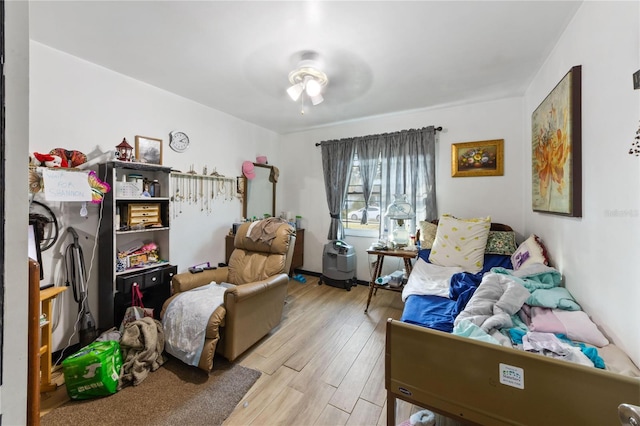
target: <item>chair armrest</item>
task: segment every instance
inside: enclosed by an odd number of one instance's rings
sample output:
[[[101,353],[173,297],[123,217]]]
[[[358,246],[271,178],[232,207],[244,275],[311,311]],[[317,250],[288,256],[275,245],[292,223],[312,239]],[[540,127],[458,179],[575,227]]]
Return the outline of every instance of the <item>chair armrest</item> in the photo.
[[[174,294],[182,292],[208,284],[214,281],[218,283],[226,282],[228,275],[228,267],[223,267],[212,270],[206,270],[195,274],[188,272],[174,275],[172,279],[172,286]]]
[[[268,333],[280,323],[287,291],[289,279],[287,274],[283,273],[261,281],[238,285],[225,291],[225,307],[227,311],[225,319],[225,328],[222,353],[231,362]]]
[[[288,282],[288,276],[285,274],[278,274],[265,280],[238,285],[228,289],[225,292],[225,303],[231,302],[230,298],[234,299],[232,303],[236,304],[252,297],[256,297],[265,292],[270,291],[273,286],[287,286]]]

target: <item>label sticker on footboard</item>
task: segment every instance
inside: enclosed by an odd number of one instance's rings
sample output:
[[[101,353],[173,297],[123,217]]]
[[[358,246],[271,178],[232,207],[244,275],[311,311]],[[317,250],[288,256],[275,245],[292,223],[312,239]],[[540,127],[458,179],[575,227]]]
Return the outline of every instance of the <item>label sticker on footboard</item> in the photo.
[[[500,383],[505,385],[510,386],[521,389],[524,389],[524,370],[521,368],[500,363],[499,365]]]

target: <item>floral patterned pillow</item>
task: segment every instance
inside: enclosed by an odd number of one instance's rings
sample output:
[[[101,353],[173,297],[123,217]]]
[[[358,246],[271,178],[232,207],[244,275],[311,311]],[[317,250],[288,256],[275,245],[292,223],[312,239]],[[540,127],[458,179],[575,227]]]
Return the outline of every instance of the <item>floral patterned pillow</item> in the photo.
[[[426,221],[419,221],[420,232],[420,238],[421,248],[426,249],[431,249],[436,235],[437,229],[437,225],[433,223]]]
[[[515,234],[513,231],[489,231],[487,242],[485,249],[485,254],[512,255],[517,249]]]
[[[444,214],[439,220],[436,236],[429,258],[430,263],[442,266],[458,266],[468,272],[475,273],[481,271],[484,263],[484,254],[491,222],[491,217],[467,219],[458,219],[450,215]]]

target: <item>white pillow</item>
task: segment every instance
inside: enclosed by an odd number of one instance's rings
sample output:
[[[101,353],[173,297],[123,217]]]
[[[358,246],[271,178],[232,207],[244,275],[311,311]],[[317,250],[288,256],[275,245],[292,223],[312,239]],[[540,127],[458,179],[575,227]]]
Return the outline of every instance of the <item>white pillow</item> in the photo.
[[[537,263],[548,265],[549,263],[546,249],[540,238],[534,234],[531,234],[529,238],[523,242],[511,256],[511,260],[514,270],[517,270],[532,264]]]
[[[445,214],[440,217],[437,229],[436,236],[429,258],[429,262],[442,266],[458,266],[471,273],[476,273],[482,270],[484,259],[484,254],[491,223],[491,218],[458,219],[450,215]]]

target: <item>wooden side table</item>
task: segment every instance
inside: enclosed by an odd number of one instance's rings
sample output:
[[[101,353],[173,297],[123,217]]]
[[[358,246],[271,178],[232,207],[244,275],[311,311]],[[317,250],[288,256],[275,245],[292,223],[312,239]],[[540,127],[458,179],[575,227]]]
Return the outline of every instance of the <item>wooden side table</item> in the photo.
[[[377,256],[374,266],[374,273],[369,284],[369,293],[366,306],[364,312],[367,314],[371,299],[377,289],[380,288],[387,290],[398,291],[402,291],[402,286],[396,288],[392,288],[388,285],[380,285],[375,282],[381,276],[383,264],[385,256],[398,257],[403,258],[407,276],[412,272],[412,265],[411,260],[417,257],[417,251],[393,249],[389,249],[387,250],[367,250],[367,254]]]

